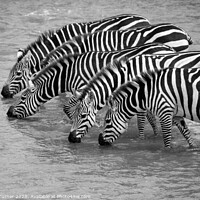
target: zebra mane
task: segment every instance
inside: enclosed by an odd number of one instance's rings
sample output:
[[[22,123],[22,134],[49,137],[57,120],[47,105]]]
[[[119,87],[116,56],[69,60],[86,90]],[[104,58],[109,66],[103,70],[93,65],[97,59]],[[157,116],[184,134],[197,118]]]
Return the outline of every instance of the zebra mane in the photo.
[[[62,55],[62,50],[66,48],[64,47],[71,44],[74,44],[74,41],[72,40],[70,40],[64,43],[60,46],[59,46],[55,49],[54,49],[48,54],[46,56],[41,62],[41,65],[46,66],[44,65],[49,65],[47,64],[56,58],[53,56],[57,56],[57,53],[61,52]],[[78,51],[78,50],[73,54],[79,54]]]
[[[59,53],[63,54],[62,53],[66,46],[67,47],[69,45],[77,43],[80,44],[78,45],[82,44],[82,40],[88,36],[94,34],[92,33],[86,33],[81,35],[75,36],[70,40],[69,40],[61,45],[62,46],[59,46],[55,49],[50,52],[50,53],[46,55],[46,57],[42,60],[41,65],[45,65],[44,66],[48,64],[48,62],[54,59],[54,56],[57,56],[57,52],[59,55]],[[76,55],[77,52],[78,54],[78,48],[77,45],[75,50],[73,46],[73,49]]]
[[[36,47],[37,44],[41,44],[41,42],[45,42],[46,41],[48,37],[53,37],[55,35],[56,31],[54,30],[50,30],[46,31],[40,35],[38,37],[35,41],[31,43],[24,49],[23,50],[23,54],[18,58],[18,62],[26,55],[29,50],[31,51],[31,49]]]
[[[100,77],[105,76],[109,73],[109,71],[116,69],[119,70],[123,68],[123,62],[127,62],[125,61],[129,60],[125,57],[119,60],[115,59],[109,63],[98,72],[95,76],[95,77],[92,78],[83,90],[81,94],[78,99],[78,100],[82,101],[85,97],[92,89],[94,85]]]
[[[89,36],[93,35],[94,33],[89,32],[87,33],[86,33],[79,35],[73,37],[70,41],[75,42],[79,44],[81,44],[83,39],[84,39]],[[99,32],[103,32],[101,31],[96,31],[95,33]]]

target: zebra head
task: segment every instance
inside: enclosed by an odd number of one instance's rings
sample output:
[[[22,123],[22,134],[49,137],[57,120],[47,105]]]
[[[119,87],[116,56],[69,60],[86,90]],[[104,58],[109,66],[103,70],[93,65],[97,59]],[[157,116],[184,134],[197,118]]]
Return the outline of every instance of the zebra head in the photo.
[[[109,108],[105,116],[104,123],[104,128],[103,133],[101,133],[99,134],[99,138],[98,140],[100,145],[110,145],[123,133],[127,130],[128,126],[127,120],[122,117],[120,110],[120,106],[119,102],[114,99],[112,95],[108,98],[107,104]]]
[[[37,89],[34,85],[30,79],[28,87],[22,94],[19,101],[14,106],[10,106],[9,111],[8,109],[7,115],[8,117],[19,118],[24,118],[28,116],[33,115],[38,109],[40,105],[36,100]]]
[[[81,138],[87,133],[89,128],[90,128],[96,124],[96,114],[97,112],[94,100],[94,93],[91,91],[87,93],[83,99],[78,98],[81,94],[81,93],[76,91],[69,101],[64,107],[64,111],[71,120],[72,118],[73,122],[72,127],[70,131],[69,138],[68,137],[69,142],[77,143],[81,142]]]
[[[15,64],[11,70],[8,78],[2,89],[1,93],[4,98],[11,98],[16,94],[22,90],[27,87],[28,83],[27,84],[27,80],[29,80],[30,75],[29,64],[31,57],[31,53],[30,51],[26,53],[26,55],[25,56],[22,52],[22,50],[19,50],[17,55],[18,59],[16,64]]]

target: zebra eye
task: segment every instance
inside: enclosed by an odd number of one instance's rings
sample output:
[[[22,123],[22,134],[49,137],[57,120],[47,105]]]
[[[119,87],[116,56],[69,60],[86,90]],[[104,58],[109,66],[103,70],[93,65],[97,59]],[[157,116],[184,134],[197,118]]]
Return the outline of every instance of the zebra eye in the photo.
[[[111,118],[106,118],[105,121],[107,123],[109,123],[111,120]]]
[[[33,86],[31,89],[30,87],[30,92],[33,93],[34,93],[35,89]]]
[[[86,118],[87,117],[87,113],[81,113],[81,118]]]
[[[22,72],[21,71],[17,71],[16,74],[17,76],[21,76],[22,74]]]
[[[22,95],[21,97],[21,101],[25,101],[26,98],[27,97]]]

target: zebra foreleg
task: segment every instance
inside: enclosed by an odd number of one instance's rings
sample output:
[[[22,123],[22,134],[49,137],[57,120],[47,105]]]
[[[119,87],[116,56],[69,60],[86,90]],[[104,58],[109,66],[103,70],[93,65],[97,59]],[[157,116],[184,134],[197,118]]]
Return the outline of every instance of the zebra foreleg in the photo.
[[[137,124],[139,132],[139,139],[144,139],[145,138],[144,134],[144,130],[145,122],[146,113],[138,113],[137,116]]]
[[[164,144],[165,148],[171,148],[171,139],[172,135],[171,137],[172,123],[172,114],[171,112],[169,113],[163,113],[163,115],[159,117],[162,131]]]
[[[188,143],[189,144],[189,148],[193,148],[195,147],[192,137],[191,139],[191,134],[188,128],[188,126],[187,126],[183,117],[174,117],[173,120],[173,124],[175,124]]]
[[[151,112],[147,111],[147,113],[138,113],[137,116],[137,122],[139,133],[139,137],[140,139],[144,139],[145,138],[144,134],[145,118],[146,117],[152,127],[153,131],[154,131],[154,135],[157,135],[158,134],[158,130],[156,122],[156,118],[155,117]]]

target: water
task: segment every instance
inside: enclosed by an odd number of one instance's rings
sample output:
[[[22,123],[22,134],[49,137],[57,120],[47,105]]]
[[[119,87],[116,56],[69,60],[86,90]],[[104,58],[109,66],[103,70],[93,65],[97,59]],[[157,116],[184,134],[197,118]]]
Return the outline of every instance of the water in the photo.
[[[200,181],[200,150],[189,150],[186,142],[177,129],[173,127],[173,150],[168,152],[163,149],[162,136],[156,138],[152,137],[153,132],[148,125],[145,130],[147,139],[142,142],[137,139],[137,128],[134,122],[130,124],[128,132],[121,137],[112,147],[99,147],[97,140],[100,129],[92,128],[87,136],[83,139],[81,144],[70,144],[67,140],[70,128],[70,123],[62,111],[64,97],[58,97],[45,104],[39,113],[26,119],[20,120],[7,118],[6,113],[10,105],[14,103],[19,96],[9,100],[1,99],[0,103],[0,199],[98,199],[142,200],[175,199],[200,199],[199,185]],[[68,23],[89,21],[123,13],[134,13],[147,17],[152,23],[171,22],[185,29],[192,36],[194,43],[189,50],[200,50],[199,34],[200,30],[200,0],[190,0],[186,1],[176,0],[157,0],[145,1],[125,0],[127,1],[111,0],[92,1],[86,0],[77,1],[49,0],[38,1],[8,0],[0,0],[1,5],[0,18],[0,88],[2,88],[10,69],[16,61],[17,48],[24,48],[37,38],[38,34],[52,28],[58,28]],[[199,124],[187,121],[196,145],[200,143],[200,138],[198,134]]]

